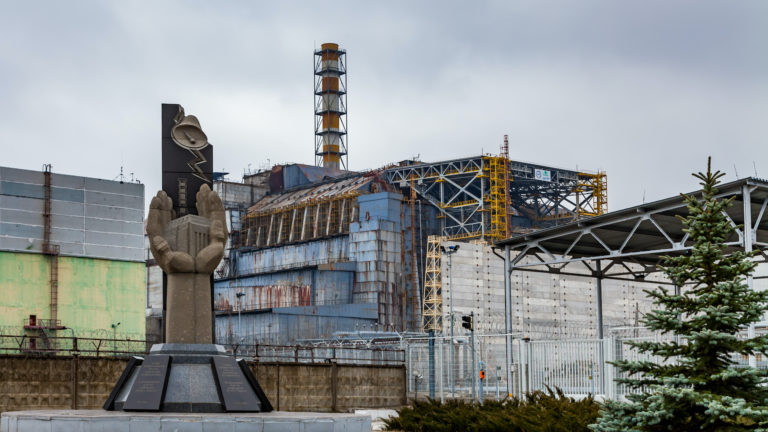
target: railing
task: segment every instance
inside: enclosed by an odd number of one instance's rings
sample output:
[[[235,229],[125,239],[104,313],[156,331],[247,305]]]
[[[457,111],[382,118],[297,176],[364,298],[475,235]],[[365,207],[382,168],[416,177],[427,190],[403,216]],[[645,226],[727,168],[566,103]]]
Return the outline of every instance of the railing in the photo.
[[[61,320],[57,319],[36,319],[30,318],[22,320],[22,326],[30,328],[62,328]]]

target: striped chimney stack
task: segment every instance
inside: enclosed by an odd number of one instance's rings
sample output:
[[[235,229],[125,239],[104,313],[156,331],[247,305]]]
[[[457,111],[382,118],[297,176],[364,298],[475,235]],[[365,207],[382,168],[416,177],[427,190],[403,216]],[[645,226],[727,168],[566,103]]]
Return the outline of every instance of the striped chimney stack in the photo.
[[[346,136],[347,132],[346,117],[346,51],[339,49],[339,45],[334,43],[323,43],[320,50],[315,50],[314,72],[315,78],[314,94],[315,124],[315,147],[316,165],[330,168],[348,170],[347,145]]]

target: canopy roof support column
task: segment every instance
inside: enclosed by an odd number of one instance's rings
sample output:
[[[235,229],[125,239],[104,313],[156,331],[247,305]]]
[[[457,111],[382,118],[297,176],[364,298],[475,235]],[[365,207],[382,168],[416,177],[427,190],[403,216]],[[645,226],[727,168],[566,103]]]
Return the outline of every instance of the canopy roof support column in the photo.
[[[506,362],[505,362],[507,382],[507,394],[511,399],[513,390],[512,381],[511,369],[512,357],[512,346],[511,325],[512,321],[511,292],[511,277],[512,267],[510,257],[510,250],[509,246],[505,246],[504,262],[505,266],[504,278],[505,288],[504,294],[505,298],[505,328]]]
[[[597,325],[598,348],[599,354],[599,386],[601,394],[605,394],[605,381],[604,377],[605,373],[604,348],[603,319],[603,310],[602,287],[603,274],[600,260],[597,260],[594,274],[596,278]]]

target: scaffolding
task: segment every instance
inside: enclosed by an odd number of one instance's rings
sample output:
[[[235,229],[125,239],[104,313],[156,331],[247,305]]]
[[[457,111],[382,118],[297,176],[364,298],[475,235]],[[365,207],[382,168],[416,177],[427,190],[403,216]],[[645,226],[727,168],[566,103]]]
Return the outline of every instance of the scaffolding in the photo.
[[[607,212],[607,177],[605,172],[599,172],[595,174],[589,173],[579,173],[581,181],[577,186],[574,192],[582,197],[584,204],[579,207],[579,216],[596,216]]]
[[[441,237],[437,236],[428,236],[425,270],[425,279],[423,291],[422,322],[422,330],[425,332],[433,331],[437,333],[442,332],[442,305],[441,282],[441,254],[440,249]]]
[[[358,215],[357,192],[350,192],[330,197],[310,200],[300,203],[267,210],[249,213],[243,220],[243,226],[240,236],[243,247],[264,248],[330,237],[338,235],[348,234],[350,222],[357,220]]]
[[[440,234],[449,240],[479,239],[491,242],[508,237],[514,232],[523,232],[565,223],[580,217],[602,214],[607,210],[607,179],[604,173],[593,174],[510,160],[504,154],[508,149],[508,145],[502,148],[502,156],[481,156],[431,163],[409,161],[385,171],[387,181],[403,190],[413,188],[420,199],[430,204],[438,210],[437,218],[440,224]]]
[[[502,240],[508,237],[507,208],[507,201],[508,183],[506,174],[507,160],[502,156],[489,156],[485,158],[489,168],[489,192],[486,198],[487,204],[487,210],[490,215],[490,226],[488,232],[486,232],[486,238],[492,241]]]

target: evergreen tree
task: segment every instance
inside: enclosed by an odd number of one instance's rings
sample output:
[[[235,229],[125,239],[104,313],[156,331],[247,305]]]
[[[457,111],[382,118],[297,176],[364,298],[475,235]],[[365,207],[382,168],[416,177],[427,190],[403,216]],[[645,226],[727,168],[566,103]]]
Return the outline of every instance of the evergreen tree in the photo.
[[[627,395],[628,402],[607,401],[596,424],[590,427],[597,432],[638,431],[736,431],[749,430],[768,431],[768,372],[747,366],[739,365],[734,358],[768,352],[768,335],[747,339],[738,337],[749,325],[760,320],[768,302],[768,291],[758,292],[750,290],[744,279],[754,271],[756,265],[750,258],[754,255],[740,250],[726,255],[723,244],[734,232],[734,228],[724,214],[734,198],[716,200],[718,180],[726,174],[719,172],[711,173],[711,158],[706,173],[695,174],[703,188],[703,198],[700,202],[695,196],[684,196],[689,212],[688,217],[681,218],[693,246],[689,254],[665,257],[662,268],[669,280],[685,290],[678,296],[661,287],[646,292],[658,307],[644,317],[643,324],[649,329],[670,335],[679,335],[679,340],[630,342],[637,351],[662,358],[664,362],[644,361],[618,361],[613,364],[620,370],[628,373],[628,378],[616,380],[644,393]]]

